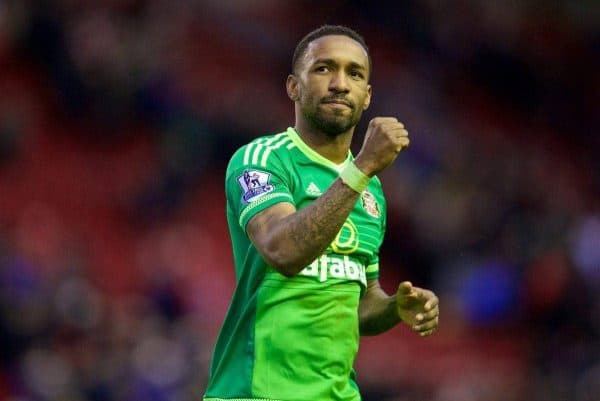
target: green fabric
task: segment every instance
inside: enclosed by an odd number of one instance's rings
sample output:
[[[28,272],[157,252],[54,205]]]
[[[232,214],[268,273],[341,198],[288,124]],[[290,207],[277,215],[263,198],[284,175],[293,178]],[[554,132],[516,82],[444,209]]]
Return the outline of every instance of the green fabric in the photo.
[[[258,213],[279,202],[289,202],[301,209],[315,200],[335,181],[344,165],[352,160],[352,154],[342,165],[337,165],[319,155],[305,144],[293,129],[289,128],[286,132],[259,138],[239,149],[233,156],[228,166],[226,176],[227,216],[233,250],[237,285],[214,350],[209,381],[205,399],[305,401],[352,401],[360,399],[352,367],[359,345],[358,316],[358,303],[368,280],[377,278],[379,273],[379,251],[385,230],[386,208],[380,181],[374,177],[361,196],[335,240],[319,258],[293,277],[283,276],[265,262],[247,236],[245,230],[248,221]]]

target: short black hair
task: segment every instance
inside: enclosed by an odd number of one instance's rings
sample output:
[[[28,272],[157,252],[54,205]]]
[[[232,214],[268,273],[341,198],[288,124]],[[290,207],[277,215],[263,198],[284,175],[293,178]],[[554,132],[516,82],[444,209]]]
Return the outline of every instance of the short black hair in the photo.
[[[369,71],[371,71],[371,59],[368,47],[363,37],[354,30],[348,27],[340,25],[323,25],[304,36],[298,43],[295,49],[292,60],[292,72],[296,73],[296,66],[298,61],[305,53],[309,44],[313,41],[324,36],[335,35],[340,35],[349,37],[359,43],[365,50],[367,54],[369,63]]]

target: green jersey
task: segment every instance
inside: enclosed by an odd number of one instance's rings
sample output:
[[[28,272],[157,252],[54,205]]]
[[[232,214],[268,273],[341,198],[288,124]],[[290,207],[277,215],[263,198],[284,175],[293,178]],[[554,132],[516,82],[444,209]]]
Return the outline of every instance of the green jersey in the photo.
[[[246,234],[246,224],[256,214],[280,202],[290,202],[299,210],[313,202],[337,179],[342,168],[353,159],[349,151],[347,161],[338,165],[324,158],[305,144],[292,127],[285,132],[259,138],[242,147],[232,156],[226,175],[227,217],[232,242],[237,284],[233,297],[214,350],[205,400],[267,400],[298,401],[361,400],[354,376],[353,365],[359,342],[358,303],[368,280],[377,278],[379,271],[379,252],[385,228],[386,208],[380,181],[375,176],[362,194],[334,240],[323,254],[295,276],[286,277],[265,262]]]

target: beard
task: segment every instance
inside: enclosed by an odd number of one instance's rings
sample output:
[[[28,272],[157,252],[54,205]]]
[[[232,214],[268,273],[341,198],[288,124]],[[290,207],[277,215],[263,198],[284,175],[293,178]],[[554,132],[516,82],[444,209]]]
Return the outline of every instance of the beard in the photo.
[[[303,115],[312,126],[320,131],[324,132],[327,136],[332,138],[346,132],[355,126],[356,126],[360,119],[362,112],[362,110],[353,105],[350,115],[341,110],[326,111],[319,107],[323,103],[318,103],[314,106],[314,102],[310,101],[305,103],[301,108]],[[307,103],[311,107],[306,107]]]

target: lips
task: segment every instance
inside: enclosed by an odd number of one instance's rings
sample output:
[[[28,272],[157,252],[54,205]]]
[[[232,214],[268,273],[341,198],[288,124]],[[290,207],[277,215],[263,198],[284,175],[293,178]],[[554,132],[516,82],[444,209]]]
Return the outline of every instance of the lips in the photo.
[[[337,104],[346,106],[350,108],[354,108],[353,107],[352,103],[342,99],[326,99],[322,101],[322,103],[327,104]]]

